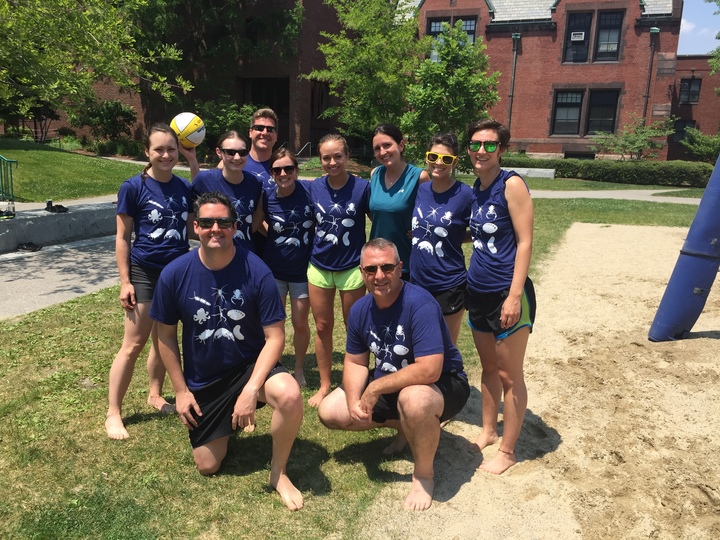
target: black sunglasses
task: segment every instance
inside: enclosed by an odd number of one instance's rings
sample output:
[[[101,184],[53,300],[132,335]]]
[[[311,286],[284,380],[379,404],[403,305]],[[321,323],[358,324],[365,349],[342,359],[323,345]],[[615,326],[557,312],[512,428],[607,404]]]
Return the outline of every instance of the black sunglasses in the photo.
[[[292,174],[296,169],[295,165],[289,165],[285,166],[271,167],[270,169],[272,174],[275,175],[279,175],[283,172],[288,175]]]
[[[241,156],[239,157],[244,157],[248,155],[249,151],[247,148],[240,149],[220,148],[219,150],[225,155],[230,157],[234,157],[237,153]]]
[[[469,150],[473,152],[477,152],[484,146],[486,152],[491,153],[496,151],[500,143],[497,141],[471,141],[468,145]]]
[[[276,133],[277,131],[277,127],[272,126],[258,125],[252,125],[250,129],[254,131],[261,132],[267,130],[268,133]]]
[[[221,218],[196,218],[196,222],[201,229],[211,229],[216,222],[220,229],[228,229],[232,227],[235,222],[235,220],[229,217],[225,217]]]
[[[394,271],[396,267],[397,267],[399,263],[387,263],[379,265],[368,265],[362,268],[363,272],[370,275],[375,275],[379,267],[382,270],[383,274],[388,274]]]

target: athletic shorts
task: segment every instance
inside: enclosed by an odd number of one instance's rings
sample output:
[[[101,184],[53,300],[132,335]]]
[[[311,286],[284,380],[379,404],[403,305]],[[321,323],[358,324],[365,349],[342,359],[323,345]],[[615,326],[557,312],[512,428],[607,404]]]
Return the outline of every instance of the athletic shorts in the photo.
[[[509,289],[492,293],[478,293],[469,288],[466,289],[466,307],[469,313],[468,319],[470,327],[474,330],[485,333],[493,333],[497,341],[503,339],[524,327],[529,326],[531,331],[535,320],[536,302],[534,287],[529,276],[525,283],[521,300],[521,311],[519,320],[512,328],[506,329],[502,328],[500,319],[502,306],[509,295]]]
[[[460,412],[468,400],[470,392],[469,384],[467,378],[456,373],[442,373],[438,381],[433,384],[440,390],[444,400],[444,407],[440,421],[442,422],[452,418]],[[377,423],[384,423],[388,420],[399,420],[399,416],[397,404],[399,392],[381,395],[373,409],[372,420]]]
[[[289,282],[275,279],[276,285],[281,298],[282,299],[286,298],[288,293],[292,299],[301,299],[309,297],[308,288],[308,282]]]
[[[321,269],[310,263],[307,272],[308,282],[313,285],[320,288],[329,289],[336,288],[341,291],[347,291],[359,289],[364,286],[359,266],[350,269],[341,271],[333,271]]]
[[[131,263],[130,270],[130,280],[135,290],[136,302],[140,303],[151,302],[153,297],[156,286],[162,269],[143,267]]]
[[[237,399],[247,383],[255,366],[254,362],[246,366],[232,371],[220,379],[200,389],[192,392],[203,414],[198,417],[194,411],[192,413],[198,425],[188,432],[192,448],[196,448],[219,438],[232,434],[232,415]],[[268,379],[279,373],[289,373],[285,367],[279,363],[269,372]],[[266,403],[257,401],[257,409],[262,408]]]
[[[443,315],[451,315],[460,312],[465,306],[465,286],[464,284],[448,290],[436,293],[432,292],[431,293],[440,306]]]

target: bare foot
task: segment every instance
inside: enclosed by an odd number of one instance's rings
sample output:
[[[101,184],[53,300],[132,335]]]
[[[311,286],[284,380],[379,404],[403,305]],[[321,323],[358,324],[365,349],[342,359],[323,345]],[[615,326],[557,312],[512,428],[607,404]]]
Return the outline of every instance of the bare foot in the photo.
[[[243,428],[243,432],[248,433],[253,433],[255,430],[255,424],[249,424]]]
[[[306,386],[306,381],[304,373],[304,370],[300,369],[295,369],[294,373],[294,377],[300,387],[302,387]]]
[[[392,442],[382,451],[383,455],[392,455],[403,451],[407,445],[407,439],[401,431],[398,432]]]
[[[317,408],[320,404],[326,395],[329,393],[330,389],[321,387],[315,395],[311,397],[308,401],[308,405],[312,407]]]
[[[302,494],[292,483],[285,473],[279,473],[276,480],[272,479],[274,475],[271,471],[269,482],[270,486],[274,488],[279,494],[283,502],[287,508],[293,511],[300,510],[303,506],[303,498]]]
[[[499,439],[498,435],[494,431],[488,435],[483,431],[475,440],[473,444],[474,446],[472,449],[478,453],[486,447],[496,443]]]
[[[105,426],[106,431],[109,438],[115,440],[124,440],[129,438],[129,434],[125,428],[121,416],[113,414],[106,417]]]
[[[516,460],[514,452],[507,452],[499,449],[493,458],[489,461],[481,465],[481,470],[490,473],[499,475],[501,474],[511,467],[516,464]]]
[[[166,401],[163,397],[158,395],[154,396],[150,395],[147,400],[148,405],[154,408],[163,414],[169,415],[177,413],[174,406]]]
[[[431,507],[434,488],[434,479],[432,478],[416,477],[413,473],[411,488],[410,492],[407,497],[404,504],[405,510],[416,511],[423,511]]]

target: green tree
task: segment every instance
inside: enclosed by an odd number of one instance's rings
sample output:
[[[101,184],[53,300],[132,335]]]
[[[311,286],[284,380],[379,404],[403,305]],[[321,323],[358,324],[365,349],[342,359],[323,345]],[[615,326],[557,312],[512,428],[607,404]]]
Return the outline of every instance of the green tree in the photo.
[[[643,120],[633,116],[631,123],[627,124],[616,133],[605,133],[594,135],[594,145],[590,147],[596,152],[600,151],[612,154],[619,154],[624,161],[627,155],[630,159],[641,160],[658,156],[653,150],[665,147],[666,141],[662,140],[673,134],[675,130],[673,125],[676,118],[670,117],[654,122],[649,125],[643,125]]]
[[[311,72],[307,78],[328,83],[331,96],[339,97],[342,105],[329,108],[323,113],[323,117],[335,117],[346,126],[344,133],[366,137],[376,125],[382,122],[390,122],[398,124],[407,107],[406,92],[423,55],[429,52],[430,38],[418,39],[418,23],[416,9],[404,0],[325,0],[336,10],[341,29],[338,34],[320,33],[328,42],[319,44],[319,50],[324,54],[327,68]]]
[[[710,53],[712,55],[708,62],[711,68],[711,74],[714,74],[720,72],[720,45],[715,50]],[[704,0],[708,3],[714,3],[718,5],[719,9],[715,13],[716,15],[720,14],[720,0]],[[720,96],[720,87],[715,88],[716,92]],[[720,39],[720,32],[716,35],[716,39]]]
[[[86,101],[94,96],[93,85],[96,81],[109,80],[122,87],[137,89],[139,80],[143,80],[163,95],[169,96],[174,85],[187,91],[191,86],[183,79],[178,77],[171,83],[170,77],[156,69],[159,63],[169,59],[178,60],[181,56],[174,46],[156,42],[154,48],[139,52],[137,23],[148,0],[85,0],[81,2],[74,0],[0,0],[0,100],[16,113],[22,115],[38,105],[47,105],[68,110],[79,109]]]
[[[687,127],[685,130],[685,137],[681,142],[692,154],[696,158],[701,161],[714,164],[720,155],[720,134],[712,136],[703,134],[699,129]]]
[[[436,58],[426,58],[420,65],[406,90],[407,109],[401,117],[400,126],[408,140],[408,158],[416,160],[421,159],[427,143],[434,134],[452,132],[460,136],[470,121],[483,119],[489,117],[487,111],[500,99],[495,87],[500,73],[486,74],[490,63],[484,52],[486,47],[481,39],[472,44],[462,26],[462,21],[457,21],[454,28],[444,22],[441,33],[434,39],[433,48]]]
[[[89,126],[91,132],[94,137],[107,140],[117,140],[123,135],[130,135],[132,126],[136,123],[136,114],[133,108],[116,99],[97,102],[90,102],[79,112],[70,115],[70,122],[73,127]]]
[[[193,110],[202,118],[206,128],[206,138],[197,150],[199,156],[204,155],[205,159],[214,158],[214,152],[215,144],[221,134],[233,129],[247,136],[253,112],[260,107],[250,103],[246,103],[240,106],[227,95],[222,95],[217,99],[209,101],[196,101]]]

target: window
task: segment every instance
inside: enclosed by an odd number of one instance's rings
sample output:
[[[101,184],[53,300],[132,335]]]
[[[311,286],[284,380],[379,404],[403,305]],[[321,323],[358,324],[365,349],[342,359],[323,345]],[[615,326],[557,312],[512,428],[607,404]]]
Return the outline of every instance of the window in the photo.
[[[470,43],[475,43],[476,20],[475,18],[468,20],[462,19],[462,29],[467,33]]]
[[[695,128],[696,124],[696,120],[685,120],[681,119],[674,122],[675,133],[673,135],[673,142],[680,142],[685,139],[685,132],[686,128]]]
[[[589,40],[593,13],[569,13],[565,42],[565,48],[563,62],[578,63],[583,63],[588,61]]]
[[[701,79],[692,78],[690,79],[681,79],[679,102],[681,104],[695,104],[699,102],[699,96],[701,85]]]
[[[450,24],[451,21],[450,18],[439,18],[435,19],[428,19],[428,29],[427,34],[433,37],[435,40],[440,38],[436,37],[442,32],[442,24],[445,23]],[[433,49],[431,50],[430,59],[434,62],[438,62],[438,55],[433,45]]]
[[[619,54],[620,33],[622,28],[623,12],[600,12],[599,15],[595,59],[602,61],[609,61],[618,60]]]
[[[556,93],[555,106],[555,110],[552,133],[555,134],[566,135],[579,134],[580,122],[580,117],[583,95],[583,91],[560,91]]]
[[[587,129],[587,133],[591,134],[596,133],[613,133],[615,129],[615,124],[619,91],[615,90],[606,91],[591,91],[589,99]]]

